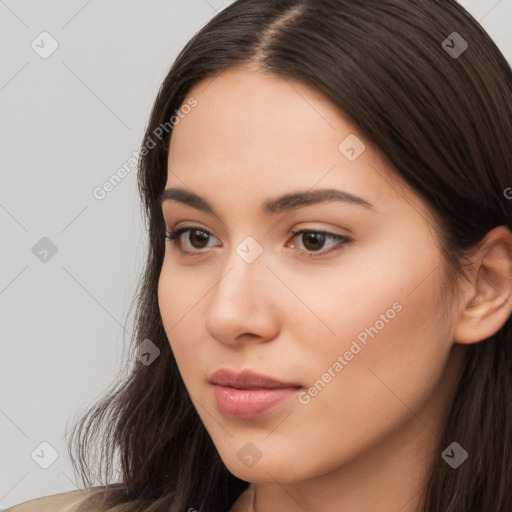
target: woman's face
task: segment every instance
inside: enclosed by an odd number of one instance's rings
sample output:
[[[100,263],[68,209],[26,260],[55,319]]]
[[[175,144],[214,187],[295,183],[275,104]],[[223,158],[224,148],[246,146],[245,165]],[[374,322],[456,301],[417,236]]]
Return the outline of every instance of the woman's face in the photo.
[[[413,440],[423,447],[433,440],[456,380],[461,345],[454,345],[455,312],[443,310],[440,298],[444,282],[439,251],[424,203],[400,182],[389,166],[344,114],[322,95],[303,84],[239,67],[197,85],[189,94],[198,104],[185,110],[172,133],[166,189],[179,188],[184,193],[164,201],[162,207],[167,229],[192,228],[167,242],[158,289],[159,304],[165,330],[188,392],[223,461],[236,476],[248,481],[295,481],[326,474],[363,457],[371,467]],[[209,383],[214,373],[221,368],[237,373],[247,369],[294,386],[255,391],[262,383],[246,381],[244,391]],[[319,203],[322,190],[337,190]],[[189,204],[185,199],[194,195],[202,199]],[[208,203],[215,214],[197,206]]]

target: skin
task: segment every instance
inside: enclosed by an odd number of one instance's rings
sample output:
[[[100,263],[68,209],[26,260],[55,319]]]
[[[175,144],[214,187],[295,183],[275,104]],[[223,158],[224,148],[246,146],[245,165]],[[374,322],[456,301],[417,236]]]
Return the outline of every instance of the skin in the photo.
[[[510,316],[511,233],[503,227],[492,231],[459,295],[443,307],[440,295],[447,282],[428,210],[422,200],[403,184],[385,159],[334,104],[317,91],[301,83],[246,67],[233,69],[197,85],[189,93],[199,104],[175,126],[170,145],[167,187],[183,187],[207,199],[218,213],[218,217],[174,201],[164,202],[163,211],[167,229],[196,225],[212,234],[205,242],[189,231],[180,236],[183,249],[199,255],[184,255],[167,239],[158,292],[160,310],[169,341],[187,389],[224,463],[235,476],[252,483],[258,512],[295,510],[354,512],[414,512],[433,457],[440,456],[436,444],[460,375],[466,346],[494,334]],[[238,371],[247,368],[283,381],[295,382],[307,390],[327,372],[363,330],[371,327],[397,302],[403,307],[336,375],[307,405],[294,398],[257,419],[236,419],[225,416],[218,408],[207,378],[220,367]],[[312,205],[272,217],[259,212],[263,201],[294,191],[334,187],[366,199],[374,208],[334,202]],[[355,134],[367,147],[355,161],[348,160],[337,147],[350,134]],[[313,244],[307,234],[293,236],[298,229],[322,230],[348,237],[353,241],[345,245],[329,238]],[[247,236],[255,238],[264,252],[250,264],[235,251]],[[247,442],[255,444],[262,458],[249,468],[236,455]],[[252,510],[251,498],[241,510]],[[325,256],[308,259],[306,252]]]

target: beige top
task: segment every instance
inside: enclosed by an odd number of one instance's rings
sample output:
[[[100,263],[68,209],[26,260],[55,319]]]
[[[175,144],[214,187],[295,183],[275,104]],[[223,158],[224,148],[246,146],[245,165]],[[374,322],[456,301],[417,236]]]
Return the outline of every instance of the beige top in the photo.
[[[89,493],[86,489],[80,489],[78,490],[46,496],[30,500],[14,506],[7,509],[5,512],[74,512],[79,504],[87,500]]]
[[[33,499],[14,506],[4,512],[75,512],[78,505],[86,501],[89,495],[87,489],[79,489],[79,490],[56,494]],[[238,498],[228,512],[251,512],[254,495],[254,490],[251,484]],[[97,508],[92,505],[91,512],[97,512]]]

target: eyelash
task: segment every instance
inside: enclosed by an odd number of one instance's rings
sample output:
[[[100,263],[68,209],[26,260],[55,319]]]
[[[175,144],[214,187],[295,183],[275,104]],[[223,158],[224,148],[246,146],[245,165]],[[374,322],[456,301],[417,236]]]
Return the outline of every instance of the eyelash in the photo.
[[[320,251],[312,252],[299,249],[298,250],[300,254],[304,254],[308,258],[321,258],[333,252],[337,252],[345,246],[351,244],[352,240],[342,235],[320,230],[303,229],[293,232],[292,231],[293,238],[301,234],[306,233],[322,234],[331,239],[337,240],[341,242],[341,246],[337,246],[326,251]],[[205,233],[210,236],[212,233],[205,229],[198,226],[187,226],[176,229],[171,232],[166,232],[165,239],[171,241],[176,248],[183,254],[190,256],[194,256],[202,254],[205,251],[194,252],[184,251],[179,242],[179,238],[182,233],[190,231],[199,231]]]

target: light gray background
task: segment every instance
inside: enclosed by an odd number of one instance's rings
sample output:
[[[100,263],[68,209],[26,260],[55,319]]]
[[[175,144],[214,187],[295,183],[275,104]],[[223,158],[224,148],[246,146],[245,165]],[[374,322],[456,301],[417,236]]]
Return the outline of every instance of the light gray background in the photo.
[[[142,221],[134,168],[102,201],[95,198],[91,192],[106,181],[138,150],[154,97],[174,58],[193,34],[230,1],[216,0],[60,0],[56,1],[0,0],[0,137],[2,184],[0,191],[0,219],[2,223],[2,263],[0,277],[1,336],[0,409],[0,508],[5,508],[36,497],[77,489],[63,436],[84,408],[98,398],[119,372],[128,331],[123,339],[124,326],[131,331],[132,315],[127,321],[128,309],[145,256],[145,229]],[[511,63],[512,59],[512,0],[465,0],[461,2],[488,31]],[[57,253],[43,262],[31,250],[45,236],[57,247]],[[45,60],[30,45],[38,43],[41,52],[50,48],[50,40],[38,37],[46,30],[60,46]],[[35,449],[41,463],[52,454],[41,442],[48,442],[58,453],[58,458],[45,470],[30,456]]]

